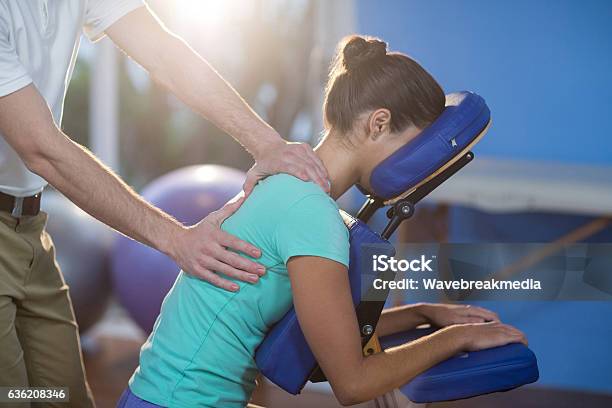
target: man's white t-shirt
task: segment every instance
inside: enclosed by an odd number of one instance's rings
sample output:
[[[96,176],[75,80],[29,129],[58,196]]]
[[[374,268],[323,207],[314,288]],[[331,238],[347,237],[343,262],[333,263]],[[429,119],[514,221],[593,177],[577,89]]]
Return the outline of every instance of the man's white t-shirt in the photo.
[[[0,0],[0,97],[8,95],[32,83],[47,102],[57,125],[61,125],[63,105],[67,87],[73,71],[82,31],[92,42],[102,38],[106,29],[126,14],[143,5],[142,0]],[[41,191],[47,184],[45,180],[28,170],[18,155],[8,144],[0,132],[0,191],[18,197],[31,196]]]

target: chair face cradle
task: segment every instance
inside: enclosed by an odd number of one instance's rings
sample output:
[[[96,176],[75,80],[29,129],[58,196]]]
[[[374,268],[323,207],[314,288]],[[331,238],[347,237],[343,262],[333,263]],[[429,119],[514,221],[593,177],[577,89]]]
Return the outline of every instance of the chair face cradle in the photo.
[[[350,255],[349,274],[352,296],[361,330],[362,346],[369,345],[385,301],[363,301],[362,287],[371,287],[371,281],[376,277],[363,273],[372,254],[393,256],[396,250],[387,240],[403,220],[410,218],[414,212],[414,205],[473,159],[473,155],[470,150],[486,132],[490,123],[490,112],[483,98],[473,93],[462,92],[447,95],[446,108],[439,118],[409,143],[396,151],[373,170],[370,181],[373,191],[366,192],[368,199],[358,214],[356,219],[347,214],[342,214],[350,234]],[[414,402],[431,402],[466,398],[487,393],[511,389],[538,380],[538,370],[535,355],[524,345],[512,344],[507,346],[472,353],[452,358],[424,372],[402,387],[401,391]],[[299,326],[295,311],[292,307],[283,318],[273,327],[257,350],[255,358],[259,369],[265,377],[291,394],[298,394],[309,379],[316,382],[325,380]],[[390,220],[381,237],[365,224],[375,211],[387,204],[392,204],[387,213]],[[407,342],[428,333],[419,330],[383,338],[380,342],[384,348]]]

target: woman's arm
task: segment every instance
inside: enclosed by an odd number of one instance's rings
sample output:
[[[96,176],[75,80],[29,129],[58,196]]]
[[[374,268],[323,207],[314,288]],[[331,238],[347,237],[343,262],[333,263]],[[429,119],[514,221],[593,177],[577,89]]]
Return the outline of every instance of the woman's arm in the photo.
[[[423,324],[430,323],[423,310],[422,304],[419,303],[413,304],[384,309],[377,324],[376,331],[377,335],[381,337],[413,329]]]
[[[476,323],[481,323],[489,321],[500,321],[497,314],[487,309],[475,306],[458,304],[449,304],[415,303],[417,304],[404,305],[383,310],[376,330],[379,336],[383,337],[388,335],[413,329],[420,325],[429,323],[437,327],[444,327],[455,324]]]
[[[524,336],[520,331],[498,322],[449,326],[421,339],[367,357],[363,356],[357,321],[351,297],[347,271],[345,266],[329,259],[309,256],[291,257],[287,264],[294,298],[294,304],[301,327],[314,354],[327,377],[338,400],[345,406],[373,399],[402,385],[423,371],[463,350],[475,350],[497,346],[513,342],[525,342]]]

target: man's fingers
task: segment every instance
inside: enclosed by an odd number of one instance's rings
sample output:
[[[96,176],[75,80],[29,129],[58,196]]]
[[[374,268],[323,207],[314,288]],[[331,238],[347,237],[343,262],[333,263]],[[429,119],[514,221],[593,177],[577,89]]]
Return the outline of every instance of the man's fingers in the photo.
[[[301,161],[297,161],[291,162],[286,163],[284,171],[304,181],[310,181],[310,177],[307,170],[309,168]]]
[[[327,171],[322,162],[309,145],[302,143],[287,143],[272,153],[272,155],[268,155],[257,162],[258,173],[249,172],[244,188],[246,195],[251,192],[258,179],[265,175],[270,175],[280,173],[286,173],[294,176],[304,181],[312,181],[320,185],[324,191],[329,192],[330,188],[329,184]]]
[[[237,279],[246,282],[254,283],[258,281],[259,277],[258,275],[239,270],[229,265],[219,261],[215,259],[210,259],[207,263],[207,267],[230,278]]]
[[[329,192],[329,183],[327,179],[320,177],[316,170],[309,164],[303,159],[299,159],[299,160],[295,162],[291,162],[286,164],[286,172],[304,181],[312,181],[318,184],[324,191]]]
[[[282,166],[285,167],[283,170],[305,181],[312,181],[320,185],[323,190],[329,192],[329,185],[327,171],[322,162],[314,152],[310,146],[306,144],[291,145],[289,150],[290,154],[286,156]]]
[[[206,281],[219,288],[234,292],[239,290],[239,286],[234,282],[224,279],[215,273],[205,268],[201,268],[203,269],[194,271],[194,275],[201,279]]]
[[[248,259],[234,252],[224,249],[222,249],[220,253],[215,257],[220,261],[236,269],[247,272],[252,274],[256,274],[260,276],[264,274],[266,270],[264,266]]]
[[[328,182],[329,178],[327,170],[321,160],[312,149],[309,145],[305,145],[305,155],[309,165],[316,175],[313,181],[315,181],[319,184],[325,184],[325,190],[329,189]]]
[[[308,144],[303,144],[304,151],[304,155],[307,160],[312,163],[312,167],[318,172],[320,176],[324,178],[328,178],[327,170],[324,165],[322,161],[316,154],[312,148]]]
[[[229,278],[237,279],[246,282],[254,283],[258,281],[259,277],[258,273],[250,273],[244,270],[238,269],[230,265],[209,256],[203,258],[200,262],[199,268],[195,269],[192,274],[220,288],[230,291],[235,291],[239,290],[239,285],[231,280],[225,279],[218,274],[220,273]]]
[[[226,232],[221,230],[218,234],[218,243],[223,246],[233,250],[238,251],[258,259],[261,255],[261,251],[254,246]]]
[[[319,185],[325,192],[329,192],[329,184],[327,180],[321,177],[320,176],[315,169],[311,167],[307,167],[306,170],[309,179]]]

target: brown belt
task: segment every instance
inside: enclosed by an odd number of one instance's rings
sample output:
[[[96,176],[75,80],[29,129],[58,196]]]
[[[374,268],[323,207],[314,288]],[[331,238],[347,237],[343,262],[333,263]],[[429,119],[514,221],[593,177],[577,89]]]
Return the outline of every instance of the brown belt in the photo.
[[[28,197],[16,197],[0,192],[0,211],[9,212],[13,217],[30,216],[34,216],[38,215],[40,211],[41,193]]]

